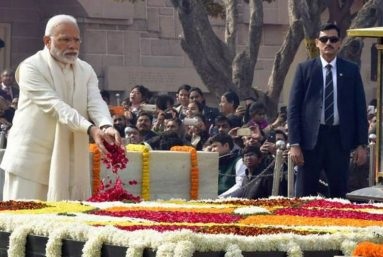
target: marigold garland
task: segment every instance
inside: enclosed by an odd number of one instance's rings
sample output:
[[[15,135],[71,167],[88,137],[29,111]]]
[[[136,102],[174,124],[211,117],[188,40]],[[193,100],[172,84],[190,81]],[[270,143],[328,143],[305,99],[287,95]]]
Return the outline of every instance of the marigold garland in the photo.
[[[298,226],[353,226],[357,227],[378,226],[383,226],[383,221],[367,220],[354,219],[344,218],[333,218],[307,217],[299,216],[299,217],[291,215],[251,215],[244,219],[239,222],[241,224],[245,224],[250,225],[254,224],[265,225],[275,225]]]
[[[354,250],[352,255],[354,256],[373,257],[383,257],[383,244],[378,244],[370,242],[362,242],[358,244]]]
[[[142,156],[142,170],[141,191],[141,196],[144,200],[148,201],[151,197],[150,192],[150,154],[149,149],[147,146],[138,144],[128,144],[126,147],[127,151],[131,151],[140,152]]]
[[[109,109],[112,115],[124,115],[124,111],[125,111],[123,107],[124,106],[112,106],[110,107],[109,108]]]
[[[194,200],[198,199],[199,193],[199,172],[198,163],[197,152],[195,148],[191,146],[174,146],[169,150],[173,151],[184,152],[189,152],[190,154],[191,167],[190,172],[190,199]]]
[[[99,190],[100,183],[101,161],[101,153],[98,148],[96,144],[89,144],[89,152],[92,153],[92,194],[96,194]]]

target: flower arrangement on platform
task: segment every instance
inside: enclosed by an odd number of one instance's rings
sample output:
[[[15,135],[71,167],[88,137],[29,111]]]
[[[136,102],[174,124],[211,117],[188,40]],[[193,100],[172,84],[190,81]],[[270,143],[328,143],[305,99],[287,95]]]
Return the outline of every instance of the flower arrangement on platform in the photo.
[[[337,199],[305,198],[295,199],[276,197],[276,198],[252,200],[234,199],[195,201],[176,200],[132,203],[118,202],[0,202],[0,230],[11,232],[10,249],[15,253],[23,253],[23,241],[28,233],[49,237],[51,256],[59,257],[56,245],[64,238],[85,241],[84,256],[99,256],[97,253],[103,243],[128,247],[126,256],[141,256],[144,248],[152,248],[157,252],[156,256],[192,256],[193,251],[206,252],[226,251],[226,256],[241,256],[242,252],[275,251],[286,252],[288,257],[302,257],[305,251],[326,251],[333,250],[340,251],[345,255],[350,255],[364,244],[357,244],[365,240],[376,244],[364,246],[364,251],[373,252],[376,246],[380,248],[383,241],[383,204],[353,204],[348,201]],[[324,210],[334,214],[330,217],[324,217]],[[354,214],[348,215],[348,210]],[[362,255],[368,257],[377,255]],[[30,208],[28,214],[26,208]]]
[[[92,153],[92,194],[96,194],[99,190],[100,185],[101,181],[100,179],[101,165],[100,167],[101,161],[101,153],[96,144],[89,144],[89,152]]]
[[[92,166],[93,180],[93,192],[92,196],[87,201],[95,201],[99,202],[108,201],[128,201],[137,202],[141,200],[139,196],[135,196],[126,190],[123,183],[120,178],[118,174],[121,170],[125,169],[128,162],[128,158],[126,156],[125,149],[117,145],[108,144],[105,140],[104,145],[108,151],[108,153],[106,156],[102,156],[99,150],[95,144],[90,144],[89,151],[94,154],[92,160],[93,168]],[[115,176],[114,181],[111,179],[106,182],[100,179],[100,162],[102,162],[107,168],[112,170],[112,171]],[[135,185],[137,182],[133,180],[129,181],[129,185]]]
[[[140,152],[142,155],[142,170],[141,191],[141,195],[144,200],[150,200],[151,195],[150,194],[150,152],[148,147],[144,145],[136,144],[129,144],[125,147],[127,151],[133,151]]]
[[[186,152],[190,153],[190,161],[191,165],[190,174],[190,199],[194,200],[198,199],[199,191],[198,193],[199,187],[199,174],[198,161],[197,152],[195,148],[191,146],[174,146],[169,150],[173,151]]]

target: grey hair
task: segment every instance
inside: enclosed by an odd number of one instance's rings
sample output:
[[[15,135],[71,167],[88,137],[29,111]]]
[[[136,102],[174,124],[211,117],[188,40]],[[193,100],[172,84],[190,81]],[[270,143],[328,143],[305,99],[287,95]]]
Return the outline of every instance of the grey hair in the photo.
[[[62,14],[58,15],[56,15],[50,18],[47,23],[46,26],[45,32],[45,36],[51,36],[53,31],[55,27],[62,23],[71,23],[77,26],[78,27],[77,21],[76,20],[73,16]]]

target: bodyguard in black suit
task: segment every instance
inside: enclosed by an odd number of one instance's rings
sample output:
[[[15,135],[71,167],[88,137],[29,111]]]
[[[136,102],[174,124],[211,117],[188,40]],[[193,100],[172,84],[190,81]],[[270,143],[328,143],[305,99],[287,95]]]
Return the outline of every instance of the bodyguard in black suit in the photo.
[[[367,157],[365,146],[368,141],[368,129],[367,114],[364,90],[358,66],[336,56],[340,47],[339,28],[333,24],[326,24],[321,27],[319,37],[315,42],[320,51],[320,57],[299,64],[296,73],[290,94],[289,104],[288,121],[290,152],[291,157],[295,165],[299,166],[297,180],[299,182],[297,196],[316,195],[320,171],[324,171],[328,180],[330,197],[344,197],[347,192],[348,169],[351,151],[355,150],[353,154],[353,161],[360,165],[366,161]]]

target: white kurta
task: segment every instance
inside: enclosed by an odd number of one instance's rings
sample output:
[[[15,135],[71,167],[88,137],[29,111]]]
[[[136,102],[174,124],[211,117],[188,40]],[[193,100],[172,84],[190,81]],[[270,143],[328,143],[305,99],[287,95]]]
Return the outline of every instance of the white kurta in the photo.
[[[6,172],[38,184],[48,185],[47,198],[42,200],[56,201],[61,200],[83,200],[90,196],[90,182],[87,128],[91,125],[89,118],[98,126],[111,125],[112,121],[109,111],[99,92],[97,77],[90,65],[78,59],[73,66],[73,76],[69,70],[64,73],[62,67],[50,55],[48,49],[44,49],[22,62],[17,70],[16,75],[20,88],[19,104],[13,120],[13,125],[9,133],[7,148],[1,166]],[[32,194],[29,198],[35,198]],[[29,188],[22,188],[23,191]]]

